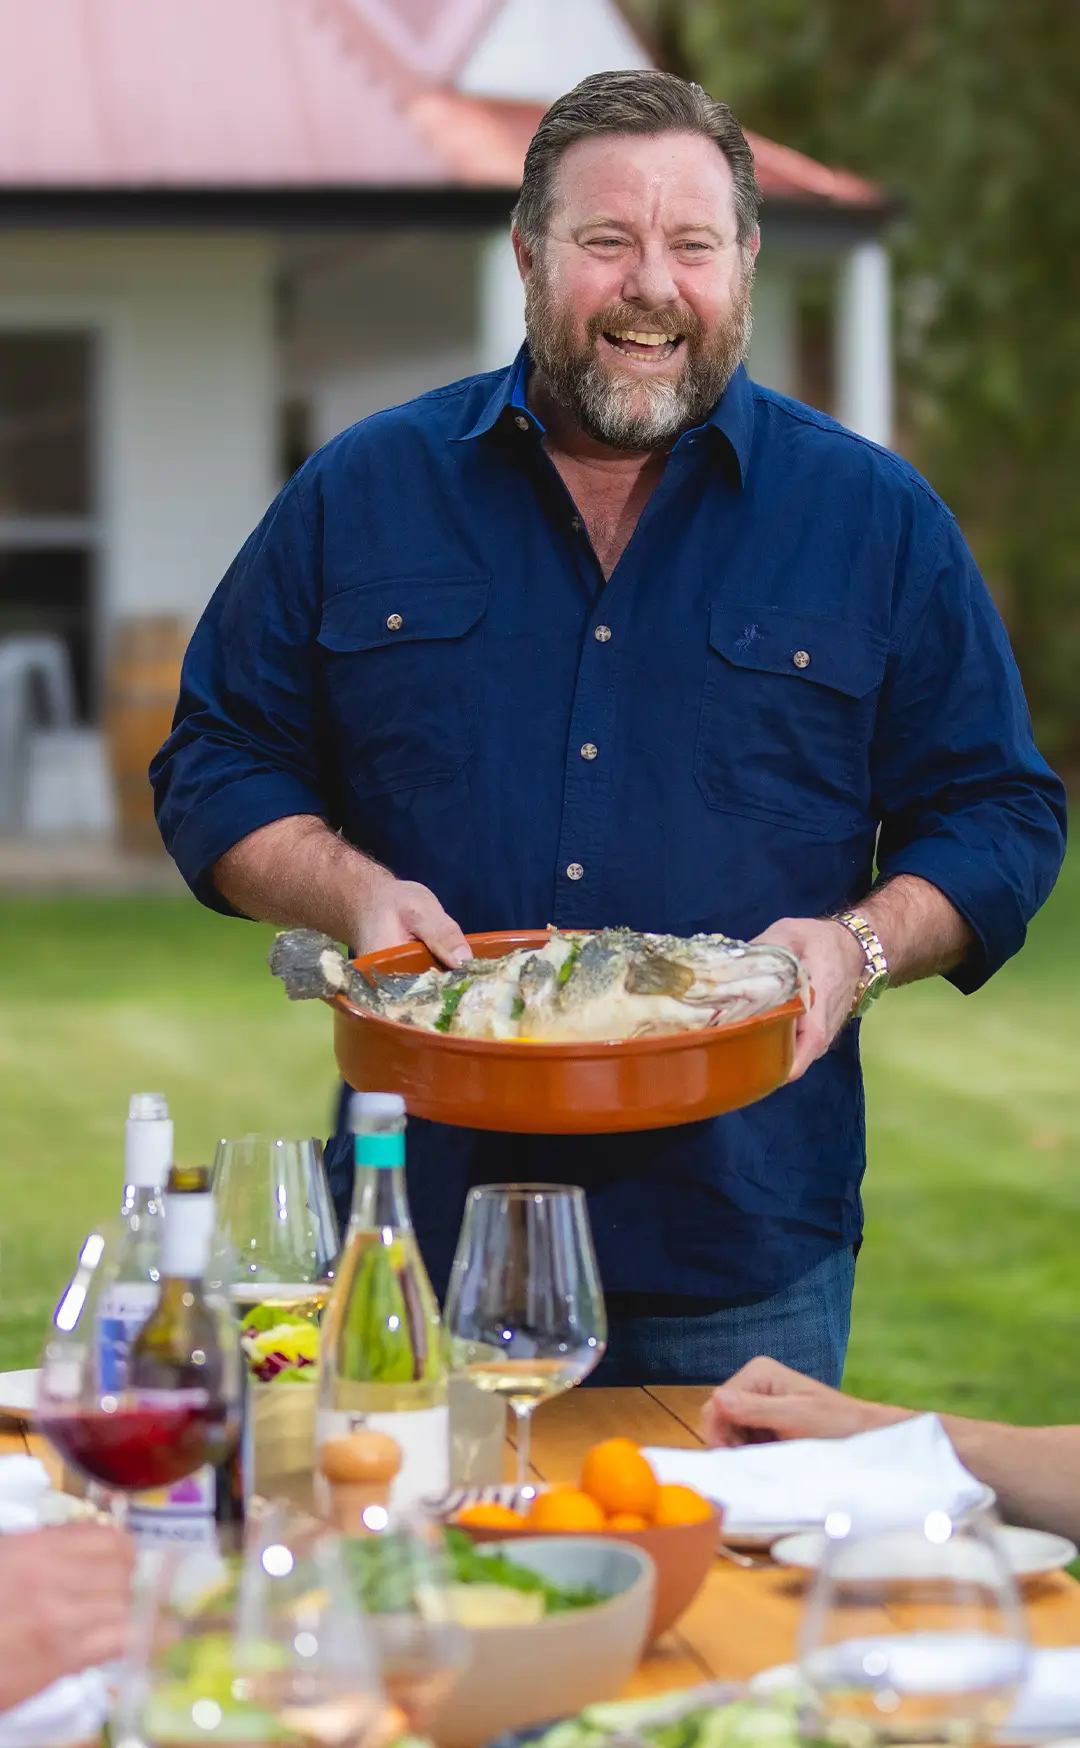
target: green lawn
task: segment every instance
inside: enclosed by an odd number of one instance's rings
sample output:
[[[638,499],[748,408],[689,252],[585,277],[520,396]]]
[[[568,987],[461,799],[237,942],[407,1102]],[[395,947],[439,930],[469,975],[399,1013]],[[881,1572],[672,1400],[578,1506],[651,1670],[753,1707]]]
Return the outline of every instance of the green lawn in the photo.
[[[865,1392],[1025,1420],[1080,1417],[1080,999],[1080,860],[1074,858],[1022,955],[979,995],[966,1001],[945,985],[927,985],[889,995],[865,1027],[870,1133],[867,1242],[860,1261],[848,1384]],[[187,899],[103,901],[5,900],[0,916],[0,1367],[35,1363],[47,1317],[85,1232],[113,1210],[122,1177],[122,1127],[130,1090],[165,1089],[176,1117],[178,1156],[189,1161],[210,1160],[217,1136],[257,1127],[285,1133],[324,1133],[333,1087],[329,1018],[322,1007],[289,1005],[262,965],[270,930],[212,916]]]

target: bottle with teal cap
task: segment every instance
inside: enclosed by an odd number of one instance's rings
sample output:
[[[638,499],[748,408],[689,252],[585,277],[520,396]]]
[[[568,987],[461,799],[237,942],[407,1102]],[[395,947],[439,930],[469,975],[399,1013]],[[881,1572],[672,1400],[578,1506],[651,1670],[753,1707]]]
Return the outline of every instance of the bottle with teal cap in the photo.
[[[405,1105],[399,1094],[357,1093],[350,1103],[350,1124],[354,1134],[356,1170],[350,1222],[321,1328],[319,1443],[364,1427],[388,1433],[400,1447],[403,1462],[393,1486],[392,1509],[444,1492],[449,1484],[449,1437],[446,1354],[438,1304],[420,1254],[409,1211],[405,1174]]]

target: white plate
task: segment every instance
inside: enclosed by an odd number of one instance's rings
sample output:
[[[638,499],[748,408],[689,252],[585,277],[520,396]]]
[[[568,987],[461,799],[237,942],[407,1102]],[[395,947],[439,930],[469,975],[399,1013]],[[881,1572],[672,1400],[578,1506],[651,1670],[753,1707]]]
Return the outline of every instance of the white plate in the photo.
[[[1077,1545],[1063,1537],[1035,1530],[1006,1526],[995,1530],[1014,1577],[1026,1578],[1059,1570],[1078,1557]],[[778,1564],[805,1570],[816,1570],[820,1562],[826,1539],[823,1533],[815,1531],[785,1537],[772,1547],[772,1557]],[[870,1579],[907,1576],[906,1572],[879,1558],[878,1562],[859,1569],[858,1576]],[[874,1549],[869,1545],[864,1552],[872,1556]],[[912,1546],[905,1536],[906,1547]]]

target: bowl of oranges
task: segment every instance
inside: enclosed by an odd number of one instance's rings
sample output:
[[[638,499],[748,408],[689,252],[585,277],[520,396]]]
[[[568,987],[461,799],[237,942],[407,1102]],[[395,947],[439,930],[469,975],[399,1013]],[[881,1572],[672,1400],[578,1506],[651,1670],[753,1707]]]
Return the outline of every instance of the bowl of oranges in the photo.
[[[655,1607],[649,1639],[655,1639],[675,1623],[696,1596],[716,1554],[723,1519],[722,1508],[689,1487],[660,1483],[637,1443],[627,1438],[609,1438],[592,1447],[586,1455],[578,1484],[544,1487],[530,1500],[521,1500],[517,1507],[487,1502],[465,1505],[451,1519],[480,1543],[543,1535],[587,1534],[613,1537],[633,1544],[651,1557],[656,1569]]]

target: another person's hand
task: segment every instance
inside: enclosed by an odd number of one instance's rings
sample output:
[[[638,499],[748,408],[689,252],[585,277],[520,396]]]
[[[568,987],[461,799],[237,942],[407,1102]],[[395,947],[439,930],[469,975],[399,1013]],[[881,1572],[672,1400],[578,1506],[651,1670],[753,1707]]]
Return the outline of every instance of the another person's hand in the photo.
[[[906,1410],[856,1399],[807,1377],[773,1359],[762,1356],[751,1361],[715,1391],[703,1410],[702,1429],[708,1445],[728,1447],[778,1440],[805,1438],[841,1438],[909,1417]]]
[[[456,966],[470,959],[471,951],[461,928],[447,913],[431,890],[417,882],[400,880],[380,868],[372,881],[360,907],[351,942],[360,955],[419,939],[445,965]]]
[[[123,1654],[131,1603],[131,1583],[134,1555],[131,1539],[114,1528],[96,1524],[79,1523],[11,1535],[0,1539],[0,1595],[3,1599],[3,1656],[0,1660],[0,1713],[25,1700],[60,1678],[114,1660]]]
[[[770,942],[786,946],[799,957],[810,978],[813,991],[813,1005],[798,1019],[795,1054],[789,1080],[798,1080],[812,1063],[824,1054],[846,1021],[866,965],[865,955],[857,939],[842,924],[820,919],[781,918],[754,939],[761,942]]]

